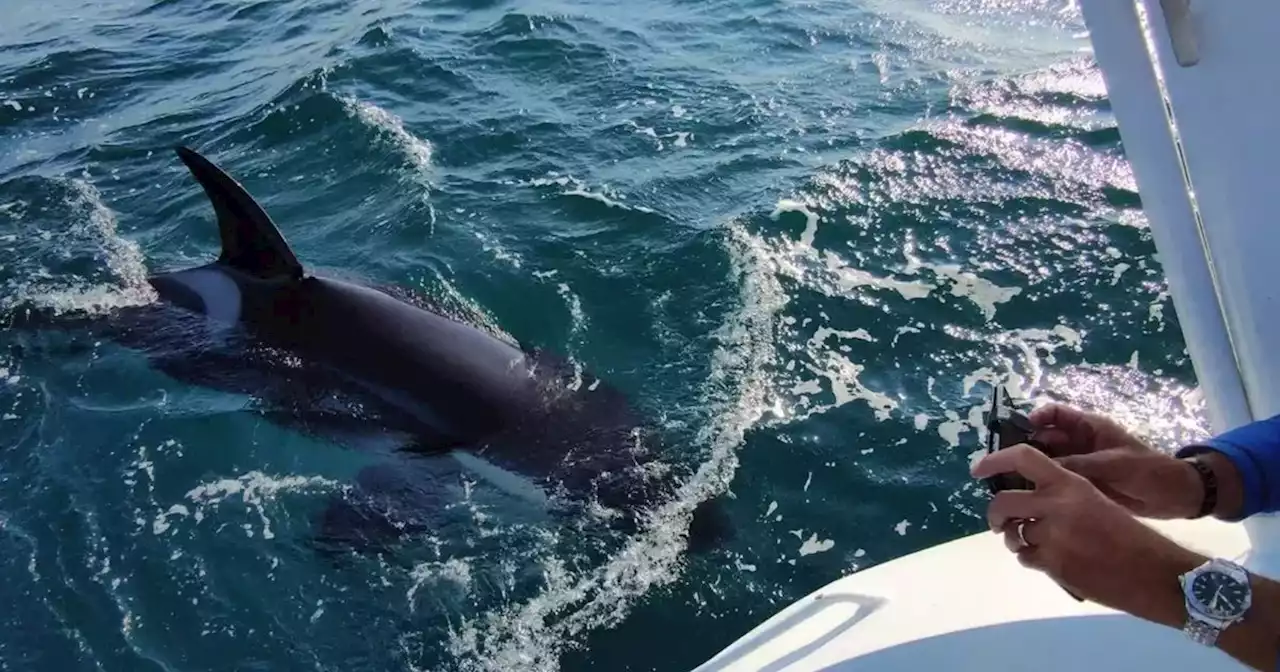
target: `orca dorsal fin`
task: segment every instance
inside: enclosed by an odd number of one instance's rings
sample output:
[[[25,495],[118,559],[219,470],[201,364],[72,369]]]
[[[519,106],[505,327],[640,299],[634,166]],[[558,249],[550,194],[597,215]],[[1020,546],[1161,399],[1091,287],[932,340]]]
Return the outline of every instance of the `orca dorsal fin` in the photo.
[[[220,232],[222,251],[217,261],[260,279],[302,279],[304,271],[290,247],[267,213],[240,184],[212,162],[187,147],[178,147],[175,151],[203,188],[214,207]]]

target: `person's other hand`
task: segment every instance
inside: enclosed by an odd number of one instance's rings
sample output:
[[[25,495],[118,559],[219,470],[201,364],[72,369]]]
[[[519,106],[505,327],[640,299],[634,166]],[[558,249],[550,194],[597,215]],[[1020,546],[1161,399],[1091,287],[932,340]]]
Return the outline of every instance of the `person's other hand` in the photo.
[[[1086,412],[1064,404],[1051,403],[1033,410],[1028,417],[1035,429],[1034,438],[1047,446],[1051,455],[1056,457],[1094,453],[1103,450],[1120,447],[1137,447],[1151,449],[1149,445],[1114,421],[1100,414]]]
[[[1082,477],[1030,446],[1020,445],[987,456],[974,466],[973,476],[986,479],[997,474],[1015,472],[1035,483],[1036,490],[1008,490],[995,495],[987,511],[990,529],[1004,534],[1005,543],[1024,565],[1042,571],[1076,595],[1136,615],[1155,619],[1169,600],[1180,600],[1177,577],[1204,562],[1203,558],[1175,544],[1135,518]],[[1017,531],[1020,524],[1027,543],[1024,547]]]
[[[1135,514],[1152,518],[1190,518],[1198,515],[1204,497],[1203,486],[1199,476],[1190,464],[1153,448],[1105,416],[1058,404],[1051,404],[1034,410],[1029,417],[1036,428],[1035,436],[1064,467],[1088,479],[1100,491]]]

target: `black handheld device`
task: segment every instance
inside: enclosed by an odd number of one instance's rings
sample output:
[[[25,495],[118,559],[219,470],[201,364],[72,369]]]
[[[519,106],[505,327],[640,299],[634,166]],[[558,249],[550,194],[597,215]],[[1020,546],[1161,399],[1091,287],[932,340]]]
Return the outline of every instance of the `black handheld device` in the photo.
[[[1016,410],[1003,386],[995,386],[992,394],[991,405],[985,416],[985,423],[988,431],[986,448],[988,455],[1019,444],[1028,444],[1047,454],[1047,447],[1042,443],[1032,438],[1034,427],[1027,416]],[[1033,490],[1035,485],[1017,473],[1005,473],[986,479],[987,484],[993,494],[1006,490]]]
[[[1035,428],[1027,416],[1017,411],[1003,386],[996,386],[993,391],[991,406],[985,416],[985,422],[988,432],[986,449],[989,454],[1020,444],[1026,444],[1048,454],[1047,445],[1032,438]],[[1004,473],[985,479],[993,495],[1005,490],[1034,490],[1034,484],[1017,473]],[[1064,586],[1064,590],[1077,601],[1084,601],[1079,596]]]

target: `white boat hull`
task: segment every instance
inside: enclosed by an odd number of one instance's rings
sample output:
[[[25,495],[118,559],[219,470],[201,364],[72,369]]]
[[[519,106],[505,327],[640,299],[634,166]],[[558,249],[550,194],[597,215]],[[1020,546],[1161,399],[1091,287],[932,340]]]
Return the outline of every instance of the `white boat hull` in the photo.
[[[790,605],[701,667],[696,672],[935,671],[992,672],[997,670],[1123,672],[1148,670],[1202,672],[1242,669],[1240,665],[1222,653],[1195,644],[1179,633],[1091,603],[1077,602],[1043,574],[1022,567],[997,535],[987,533],[959,539],[847,576]],[[1250,546],[1242,526],[1210,520],[1151,523],[1182,544],[1207,554],[1240,559]]]

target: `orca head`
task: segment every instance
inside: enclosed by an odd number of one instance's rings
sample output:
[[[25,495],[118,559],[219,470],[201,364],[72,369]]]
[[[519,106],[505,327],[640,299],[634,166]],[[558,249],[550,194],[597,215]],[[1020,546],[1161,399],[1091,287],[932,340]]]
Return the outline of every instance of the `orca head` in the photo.
[[[693,512],[688,535],[688,546],[691,553],[698,554],[708,552],[732,540],[737,535],[721,498],[713,498],[699,503]]]
[[[205,315],[219,322],[234,324],[240,320],[243,310],[243,289],[253,284],[292,282],[303,279],[304,271],[287,242],[267,213],[239,183],[213,163],[191,149],[179,147],[176,151],[211,201],[219,227],[221,254],[216,262],[195,268],[155,275],[147,279],[163,301]]]

